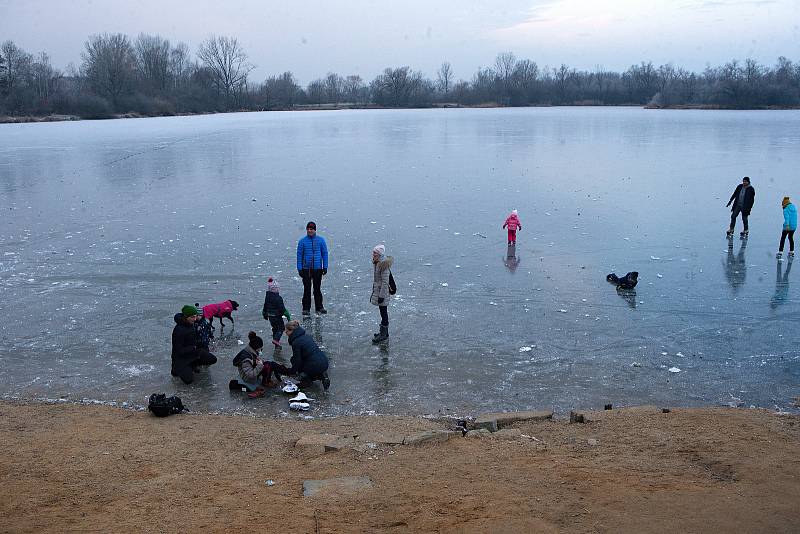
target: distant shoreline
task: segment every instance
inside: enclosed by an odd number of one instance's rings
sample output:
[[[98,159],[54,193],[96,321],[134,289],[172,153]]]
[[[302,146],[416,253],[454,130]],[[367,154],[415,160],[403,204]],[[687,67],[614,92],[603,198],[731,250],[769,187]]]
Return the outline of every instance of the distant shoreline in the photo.
[[[430,106],[420,107],[392,107],[369,104],[365,105],[347,104],[300,105],[289,108],[279,108],[259,110],[235,110],[224,112],[213,111],[207,112],[191,112],[168,114],[161,113],[155,114],[145,114],[136,112],[120,113],[102,117],[83,117],[76,115],[55,114],[45,115],[0,116],[0,124],[19,124],[74,121],[123,119],[211,115],[235,113],[252,113],[278,111],[282,112],[293,111],[379,110],[434,109],[469,109],[502,108],[514,109],[522,108],[563,107],[639,107],[650,110],[705,110],[728,111],[764,111],[787,110],[800,110],[800,106],[760,106],[744,108],[727,107],[716,105],[673,105],[669,106],[639,105],[604,105],[593,102],[558,105],[503,106],[495,103],[488,103],[472,105],[464,105],[452,103],[435,104]]]

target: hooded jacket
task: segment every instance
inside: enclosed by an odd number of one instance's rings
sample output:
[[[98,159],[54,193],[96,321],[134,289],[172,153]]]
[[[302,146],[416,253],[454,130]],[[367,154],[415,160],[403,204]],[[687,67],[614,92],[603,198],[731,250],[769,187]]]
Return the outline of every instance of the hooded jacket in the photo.
[[[504,223],[503,228],[507,228],[512,231],[516,231],[517,229],[521,229],[521,224],[518,215],[512,212],[507,218]]]
[[[795,206],[790,202],[783,208],[784,224],[784,229],[792,231],[797,229],[797,210]]]
[[[320,376],[328,369],[329,364],[328,359],[324,352],[318,347],[316,343],[305,331],[302,327],[297,327],[290,335],[288,341],[292,348],[293,354],[290,360],[292,367],[288,374],[295,375],[302,372],[312,378]]]
[[[374,277],[371,296],[370,297],[370,303],[377,306],[387,306],[392,297],[389,291],[389,279],[390,269],[393,264],[393,256],[388,256],[374,264]],[[379,298],[384,300],[380,303],[378,302]]]
[[[256,383],[264,367],[264,363],[257,359],[257,355],[254,349],[248,345],[236,355],[233,360],[233,365],[237,367],[242,380],[248,383]]]
[[[199,339],[194,325],[188,322],[182,313],[178,313],[174,315],[175,326],[172,332],[172,352],[171,354],[173,362],[189,362],[195,359],[197,352]]]
[[[215,317],[222,317],[230,314],[233,310],[232,304],[230,300],[225,301],[220,303],[212,304],[207,305],[202,307],[202,314],[205,319],[211,319]]]
[[[298,241],[297,250],[297,271],[312,269],[319,270],[324,269],[328,269],[328,251],[325,239],[317,234],[313,238],[306,235]]]
[[[745,192],[744,205],[742,211],[745,216],[749,216],[754,203],[755,192],[754,187],[750,184]],[[727,205],[729,207],[733,203],[731,210],[732,212],[736,210],[738,202],[738,197],[744,184],[740,183],[731,196]]]

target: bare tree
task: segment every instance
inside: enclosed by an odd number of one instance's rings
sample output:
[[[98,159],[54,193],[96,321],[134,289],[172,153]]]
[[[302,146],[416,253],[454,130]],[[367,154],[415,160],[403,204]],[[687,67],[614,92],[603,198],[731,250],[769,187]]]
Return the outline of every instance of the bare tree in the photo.
[[[369,97],[367,88],[365,83],[359,75],[350,75],[345,78],[343,87],[344,97],[348,102],[357,103],[366,103]]]
[[[511,96],[512,86],[512,78],[517,61],[515,55],[511,52],[505,52],[497,55],[495,62],[495,71],[500,88],[500,92],[508,104],[508,100]]]
[[[266,100],[267,107],[283,109],[291,108],[296,102],[302,91],[296,82],[292,73],[288,71],[278,76],[270,76],[264,83],[263,90]]]
[[[130,90],[135,74],[135,57],[133,48],[127,36],[120,34],[92,35],[85,44],[86,51],[82,54],[83,60],[83,69],[88,82],[96,94],[107,98],[117,107],[121,96]]]
[[[169,86],[170,62],[170,45],[169,41],[159,36],[140,34],[134,44],[137,70],[145,88],[149,93],[162,94],[166,92]]]
[[[328,103],[338,104],[341,99],[343,91],[344,81],[340,75],[331,72],[327,74],[324,80],[325,94],[325,98]]]
[[[224,93],[226,106],[230,107],[234,96],[246,85],[248,74],[253,70],[254,66],[248,62],[248,56],[239,44],[237,39],[224,36],[217,37],[212,36],[200,45],[197,55],[212,75],[212,82],[219,92]]]
[[[22,49],[17,46],[13,41],[7,40],[0,45],[0,54],[5,58],[5,92],[9,95],[13,95],[15,91],[16,85],[32,62],[31,56]]]
[[[31,65],[29,87],[30,85],[34,97],[40,107],[47,107],[50,103],[51,98],[59,92],[61,82],[63,77],[62,73],[51,65],[49,57],[46,53],[42,52]]]
[[[439,90],[445,98],[448,96],[453,80],[453,74],[451,64],[445,60],[441,65],[437,72],[437,86]]]

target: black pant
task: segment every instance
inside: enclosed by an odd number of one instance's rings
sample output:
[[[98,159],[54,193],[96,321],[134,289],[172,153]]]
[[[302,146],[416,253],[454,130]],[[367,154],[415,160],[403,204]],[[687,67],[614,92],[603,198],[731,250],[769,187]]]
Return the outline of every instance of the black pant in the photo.
[[[321,292],[322,270],[320,269],[305,269],[301,271],[301,275],[304,287],[304,292],[302,300],[302,311],[309,311],[311,302],[311,288],[313,282],[315,309],[318,311],[324,308],[323,303],[323,297]]]
[[[747,232],[748,230],[748,214],[744,213],[737,205],[732,211],[730,226],[731,232],[735,228],[736,220],[739,214],[741,213],[744,227],[744,231]]]
[[[379,306],[379,310],[381,318],[381,326],[388,326],[389,324],[388,313],[388,307],[386,306]]]
[[[782,231],[779,248],[779,251],[783,252],[786,237],[788,236],[789,240],[790,247],[790,251],[794,251],[794,244],[793,235],[796,230],[784,230]]]
[[[192,383],[194,378],[193,375],[195,368],[201,365],[214,365],[217,361],[216,356],[204,349],[200,349],[196,351],[194,356],[186,359],[173,360],[172,369],[172,375],[178,377],[186,384]]]
[[[272,328],[272,336],[273,340],[279,341],[280,340],[285,329],[285,325],[282,316],[270,316],[269,321]]]

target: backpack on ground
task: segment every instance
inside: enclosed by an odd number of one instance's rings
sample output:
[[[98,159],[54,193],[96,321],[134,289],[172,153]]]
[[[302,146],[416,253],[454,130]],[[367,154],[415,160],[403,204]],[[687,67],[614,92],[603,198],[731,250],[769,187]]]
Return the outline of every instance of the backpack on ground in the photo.
[[[180,413],[186,409],[179,397],[175,396],[166,397],[166,395],[162,393],[163,394],[152,394],[149,398],[148,409],[155,417],[167,417],[167,416]]]
[[[391,270],[389,272],[389,280],[388,284],[389,292],[390,295],[395,295],[397,291],[397,287],[393,276]]]

